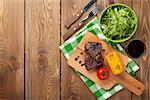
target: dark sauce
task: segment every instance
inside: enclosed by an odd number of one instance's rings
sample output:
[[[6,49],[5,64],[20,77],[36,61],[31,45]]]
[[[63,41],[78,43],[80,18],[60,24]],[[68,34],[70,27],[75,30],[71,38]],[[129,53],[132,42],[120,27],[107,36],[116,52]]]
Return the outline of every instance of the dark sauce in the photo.
[[[79,64],[83,63],[81,62],[83,61],[79,61]]]
[[[104,51],[105,51],[105,49],[101,50]]]
[[[81,66],[84,66],[86,64],[81,64]]]
[[[79,60],[77,59],[79,58],[75,58],[75,61]]]
[[[127,52],[131,57],[136,58],[140,56],[145,50],[145,48],[146,48],[144,43],[142,41],[138,40],[134,40],[132,41],[128,44],[127,51]]]

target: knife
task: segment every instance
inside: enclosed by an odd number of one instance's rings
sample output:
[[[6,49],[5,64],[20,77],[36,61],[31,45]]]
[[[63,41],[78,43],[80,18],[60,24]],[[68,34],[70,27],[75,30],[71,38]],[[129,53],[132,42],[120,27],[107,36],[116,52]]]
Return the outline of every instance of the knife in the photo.
[[[82,28],[85,24],[87,20],[93,16],[95,16],[99,13],[100,9],[97,5],[96,7],[93,8],[88,15],[84,18],[74,27],[69,30],[63,37],[64,40],[66,40],[70,37],[76,32]]]
[[[75,23],[83,14],[85,12],[98,0],[92,0],[86,4],[82,9],[83,10],[81,10],[74,16],[72,16],[74,17],[69,20],[71,22],[66,22],[65,26],[68,30],[69,29],[71,25]]]

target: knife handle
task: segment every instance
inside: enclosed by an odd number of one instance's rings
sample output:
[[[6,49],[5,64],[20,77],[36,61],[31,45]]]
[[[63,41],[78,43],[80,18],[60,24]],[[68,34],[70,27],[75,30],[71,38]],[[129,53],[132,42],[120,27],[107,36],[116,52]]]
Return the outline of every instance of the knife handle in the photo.
[[[72,24],[73,24],[83,15],[84,11],[82,10],[79,12],[74,16],[72,16],[74,17],[70,19],[69,22],[66,22],[65,26],[68,30]]]
[[[82,28],[85,24],[84,22],[81,22],[74,27],[69,30],[63,37],[64,41],[65,41],[69,38],[76,32]]]

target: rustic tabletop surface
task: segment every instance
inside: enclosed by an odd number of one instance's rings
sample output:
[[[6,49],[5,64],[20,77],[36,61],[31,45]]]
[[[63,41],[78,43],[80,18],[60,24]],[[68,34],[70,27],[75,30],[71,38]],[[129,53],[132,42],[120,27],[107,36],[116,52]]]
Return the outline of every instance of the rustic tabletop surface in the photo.
[[[79,11],[89,0],[0,0],[0,73],[6,72],[0,77],[0,100],[22,100],[26,97],[26,100],[60,100],[58,99],[67,100],[94,100],[96,99],[87,88],[79,77],[74,70],[67,66],[66,59],[60,51],[58,47],[64,42],[62,36],[68,31],[64,26],[65,22]],[[135,37],[143,40],[146,44],[147,48],[145,54],[141,57],[135,60],[141,69],[137,74],[137,78],[141,80],[145,85],[145,91],[141,96],[137,96],[125,89],[110,98],[112,100],[150,100],[150,76],[149,72],[150,62],[150,31],[149,33],[150,25],[150,0],[115,0],[115,2],[125,3],[126,4],[133,8],[137,15],[139,25]],[[97,0],[97,4],[103,9],[109,4],[107,0]],[[81,19],[87,14],[86,12]]]

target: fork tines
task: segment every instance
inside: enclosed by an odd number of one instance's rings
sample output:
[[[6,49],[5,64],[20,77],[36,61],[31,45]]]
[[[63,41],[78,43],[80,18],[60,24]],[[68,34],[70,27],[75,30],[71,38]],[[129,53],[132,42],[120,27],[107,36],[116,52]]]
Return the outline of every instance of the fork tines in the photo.
[[[100,9],[97,5],[96,8],[95,6],[91,12],[95,15],[98,13],[99,13]]]

